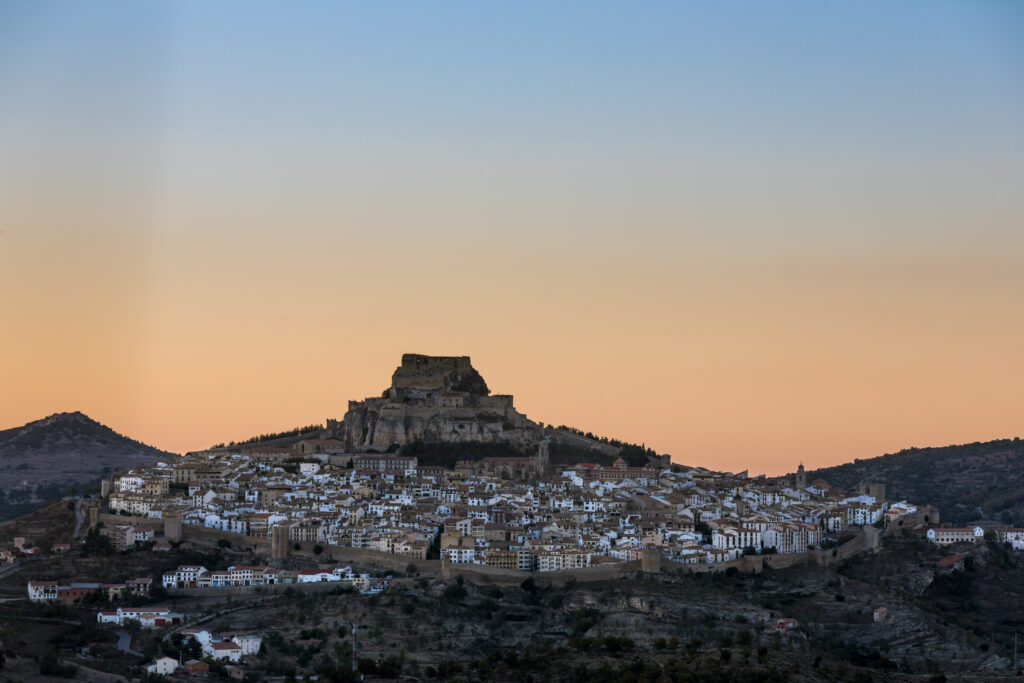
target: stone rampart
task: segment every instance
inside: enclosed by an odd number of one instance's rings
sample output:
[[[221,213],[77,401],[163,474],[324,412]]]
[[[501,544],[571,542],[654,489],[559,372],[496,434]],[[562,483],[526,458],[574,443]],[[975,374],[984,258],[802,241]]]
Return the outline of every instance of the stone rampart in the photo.
[[[835,548],[829,549],[815,549],[805,553],[769,554],[742,556],[732,561],[716,563],[684,564],[662,560],[663,569],[671,571],[672,567],[685,572],[701,573],[710,572],[723,572],[731,568],[735,568],[742,573],[760,573],[767,567],[774,569],[783,569],[806,564],[810,565],[827,566],[837,563],[865,549],[876,546],[878,541],[867,538],[870,536],[875,537],[879,530],[871,528],[861,530],[854,538]]]
[[[531,576],[537,584],[561,587],[570,581],[579,582],[588,582],[618,579],[634,575],[642,571],[642,562],[638,560],[629,562],[608,563],[577,569],[546,572],[530,572],[479,565],[443,563],[443,576],[448,577],[461,576],[474,583],[483,584],[518,585]]]
[[[290,589],[307,592],[328,592],[333,589],[351,587],[351,583],[339,581],[330,581],[328,582],[316,582],[281,584],[271,584],[256,586],[225,586],[202,588],[175,588],[167,589],[169,597],[228,597],[258,595],[268,593],[280,593]]]
[[[164,520],[130,515],[122,515],[100,512],[97,516],[97,521],[102,523],[107,527],[119,525],[131,525],[131,526],[162,531],[164,526]]]
[[[318,554],[312,549],[318,544],[309,542],[296,543],[300,547],[295,549],[296,542],[289,541],[287,547],[288,555],[307,558],[320,563],[349,563],[396,571],[405,571],[410,563],[414,564],[418,572],[441,575],[441,560],[426,560],[403,555],[398,555],[372,550],[347,547],[324,543],[319,544],[324,550]],[[221,539],[230,541],[235,548],[250,546],[256,547],[256,552],[270,555],[272,550],[270,540],[191,525],[183,525],[183,536],[186,540],[204,542],[214,544]]]

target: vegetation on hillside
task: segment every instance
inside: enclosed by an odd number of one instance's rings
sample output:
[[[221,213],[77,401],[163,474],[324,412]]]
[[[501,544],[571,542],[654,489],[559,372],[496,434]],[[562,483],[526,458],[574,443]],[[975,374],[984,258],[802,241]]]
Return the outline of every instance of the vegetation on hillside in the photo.
[[[862,482],[883,482],[886,486],[886,497],[892,499],[906,499],[913,503],[935,505],[939,510],[943,521],[959,523],[982,519],[996,520],[1007,525],[1024,526],[1024,442],[1017,438],[932,448],[912,448],[870,459],[858,459],[851,463],[809,472],[808,481],[821,477],[831,484],[852,491]]]
[[[620,449],[619,454],[630,466],[639,467],[647,464],[648,458],[661,456],[653,449],[649,448],[644,444],[635,444],[604,436],[598,436],[593,433],[564,425],[559,425],[556,429]],[[576,462],[594,462],[605,465],[610,465],[616,458],[594,454],[592,450],[572,445],[551,443],[551,459],[554,464],[572,464]]]
[[[265,442],[280,439],[299,436],[322,431],[325,427],[321,424],[311,424],[304,426],[295,428],[279,432],[260,434],[241,441],[234,441],[212,445],[210,449],[223,448],[230,448],[243,445]]]
[[[533,448],[528,453],[508,443],[472,442],[451,443],[433,442],[426,442],[417,440],[402,447],[399,452],[404,455],[416,455],[420,466],[443,466],[450,469],[454,468],[461,457],[467,456],[476,461],[486,457],[523,457],[534,454]]]
[[[12,429],[0,430],[0,520],[14,518],[28,513],[42,505],[56,501],[65,495],[80,493],[96,484],[111,472],[173,456],[169,453],[129,438],[79,412],[55,414]]]

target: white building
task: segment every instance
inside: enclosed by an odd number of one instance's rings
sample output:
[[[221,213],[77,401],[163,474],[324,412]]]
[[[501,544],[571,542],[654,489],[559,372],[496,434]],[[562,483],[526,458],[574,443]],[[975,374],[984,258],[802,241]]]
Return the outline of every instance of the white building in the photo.
[[[146,667],[147,672],[152,674],[165,676],[173,673],[178,667],[178,663],[176,659],[167,656],[157,659]]]
[[[971,542],[978,543],[984,538],[984,532],[981,527],[975,526],[976,527],[958,528],[929,528],[926,533],[928,540],[938,545],[947,545],[960,542]]]
[[[100,611],[97,615],[97,622],[103,624],[115,624],[121,626],[131,620],[137,621],[144,627],[150,628],[180,624],[183,620],[185,615],[167,609],[146,607],[138,608],[128,608],[120,607],[115,611]]]
[[[56,600],[58,596],[58,584],[55,582],[29,581],[27,587],[29,600],[33,602],[38,602]]]
[[[199,577],[207,573],[207,568],[196,565],[184,565],[179,567],[174,571],[163,574],[163,586],[166,588],[185,588],[196,587]]]
[[[1024,550],[1024,529],[1016,528],[995,529],[996,536],[999,541],[1010,544],[1016,550]]]
[[[262,642],[261,636],[253,635],[235,635],[231,640],[240,647],[242,656],[246,656],[255,655],[259,652]]]
[[[204,654],[214,660],[225,660],[238,663],[242,656],[242,649],[236,642],[213,642],[203,648]]]

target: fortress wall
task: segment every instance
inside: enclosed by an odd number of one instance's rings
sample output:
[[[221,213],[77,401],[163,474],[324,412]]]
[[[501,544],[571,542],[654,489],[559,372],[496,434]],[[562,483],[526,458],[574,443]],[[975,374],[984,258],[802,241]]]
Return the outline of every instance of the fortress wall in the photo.
[[[442,571],[441,560],[429,560],[366,549],[362,549],[326,544],[320,544],[324,549],[323,554],[317,555],[312,550],[315,543],[300,543],[300,550],[294,550],[294,543],[290,543],[289,548],[289,555],[306,557],[325,563],[328,556],[333,557],[332,564],[343,564],[350,563],[382,569],[404,572],[410,563],[416,566],[417,572],[440,575]]]
[[[441,560],[428,560],[364,549],[346,547],[322,543],[323,552],[318,555],[312,551],[316,543],[308,542],[299,543],[299,551],[294,548],[296,542],[288,541],[288,556],[307,558],[321,564],[338,564],[353,563],[364,566],[395,571],[404,571],[410,563],[415,565],[418,572],[441,575]],[[272,551],[270,539],[264,539],[191,525],[183,525],[183,536],[186,540],[213,544],[222,539],[230,541],[235,548],[254,546],[257,552],[270,555]]]
[[[231,586],[200,588],[175,588],[167,589],[170,597],[216,597],[221,596],[225,597],[271,593],[280,593],[289,589],[310,592],[328,592],[333,589],[350,587],[350,583],[342,582],[313,582],[309,583],[273,584],[258,586]]]
[[[164,520],[145,517],[120,515],[116,514],[99,512],[97,516],[97,521],[103,522],[106,527],[121,525],[130,525],[137,527],[162,531],[164,527]]]
[[[211,529],[189,524],[182,524],[182,536],[184,540],[195,542],[203,542],[213,544],[222,539],[230,541],[233,548],[237,549],[248,546],[254,547],[256,552],[271,555],[271,540],[227,532],[216,529]]]
[[[742,573],[760,573],[767,567],[774,569],[781,569],[808,564],[828,566],[850,557],[872,545],[867,542],[867,534],[863,530],[851,540],[836,548],[824,550],[814,550],[806,553],[774,554],[743,556],[733,561],[710,564],[681,564],[662,559],[663,569],[675,568],[679,571],[699,573],[714,572],[724,572],[732,566]]]
[[[814,562],[820,566],[828,566],[839,562],[869,547],[875,546],[874,542],[868,543],[868,534],[876,535],[880,531],[871,527],[870,531],[866,529],[862,529],[854,538],[838,547],[831,549],[817,550],[813,552]]]
[[[631,576],[641,571],[641,561],[603,564],[580,569],[545,572],[531,572],[478,565],[443,563],[443,576],[448,577],[461,576],[474,583],[518,586],[525,580],[532,577],[538,585],[561,587],[570,581],[579,582],[587,582],[611,580]]]
[[[493,395],[489,396],[482,396],[478,398],[478,404],[481,408],[492,409],[503,411],[513,408],[513,396],[509,395]]]

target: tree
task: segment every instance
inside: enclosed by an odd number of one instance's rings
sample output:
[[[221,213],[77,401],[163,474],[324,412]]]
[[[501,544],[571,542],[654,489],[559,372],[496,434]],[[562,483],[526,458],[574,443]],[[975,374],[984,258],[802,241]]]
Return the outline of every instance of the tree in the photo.
[[[464,585],[464,580],[462,576],[458,576],[455,583],[447,587],[444,592],[444,598],[453,602],[459,602],[465,598],[468,593]]]
[[[82,553],[84,556],[95,555],[99,556],[104,555],[113,555],[114,549],[111,540],[101,532],[102,522],[96,526],[90,528],[86,534],[82,548]]]
[[[218,547],[223,549],[227,549],[231,548],[231,541],[226,539],[220,539],[216,542]]]

